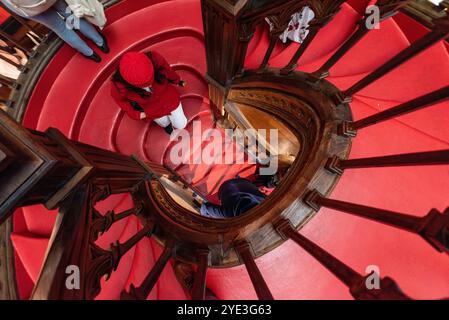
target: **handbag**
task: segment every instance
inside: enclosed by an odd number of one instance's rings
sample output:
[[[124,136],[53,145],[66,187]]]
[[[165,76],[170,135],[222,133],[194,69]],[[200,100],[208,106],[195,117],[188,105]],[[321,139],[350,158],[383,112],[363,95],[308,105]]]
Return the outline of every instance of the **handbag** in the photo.
[[[101,28],[105,26],[107,22],[107,18],[106,18],[103,4],[97,0],[65,0],[65,1],[72,11],[76,17],[81,18],[85,18],[91,23]]]

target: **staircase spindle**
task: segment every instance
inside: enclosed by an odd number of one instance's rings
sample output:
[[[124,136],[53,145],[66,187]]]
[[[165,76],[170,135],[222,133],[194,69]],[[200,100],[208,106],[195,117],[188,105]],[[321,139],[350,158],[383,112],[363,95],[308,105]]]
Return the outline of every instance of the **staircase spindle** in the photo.
[[[99,248],[96,244],[91,244],[91,248],[90,248],[93,259],[89,264],[86,283],[87,293],[87,299],[89,300],[95,298],[101,291],[100,279],[105,275],[108,280],[112,272],[117,270],[119,264],[123,256],[145,237],[150,236],[154,228],[154,224],[150,222],[124,243],[120,243],[112,244],[110,251]]]
[[[322,26],[318,25],[314,26],[309,27],[309,33],[295,53],[288,64],[282,69],[281,68],[281,73],[282,75],[286,75],[294,71],[298,66],[299,60],[303,55],[315,38]]]
[[[329,76],[329,71],[337,62],[365,36],[370,30],[366,26],[365,22],[364,20],[359,23],[359,27],[347,41],[330,57],[328,61],[326,61],[321,68],[312,74],[319,79],[323,79]]]
[[[195,274],[193,286],[191,296],[192,294],[192,300],[205,300],[206,280],[207,271],[208,267],[210,250],[198,250],[197,254],[198,258],[198,268]]]
[[[401,116],[409,113],[414,112],[447,100],[449,99],[449,85],[429,93],[411,100],[399,105],[367,117],[354,122],[346,122],[341,125],[339,129],[340,134],[348,136],[355,136],[357,130],[363,128]]]
[[[320,207],[325,207],[369,219],[413,232],[417,232],[422,228],[423,218],[386,210],[361,205],[337,200],[326,198],[316,191],[312,191],[305,196],[304,201],[306,204],[318,211]]]
[[[95,214],[96,218],[93,221],[91,225],[91,235],[95,241],[98,237],[98,236],[108,231],[113,224],[128,217],[132,215],[137,215],[142,211],[142,206],[140,205],[122,212],[117,214],[113,211],[109,211],[103,216],[98,212],[94,209]]]
[[[371,29],[368,28],[367,22],[371,15],[365,14],[364,18],[357,23],[358,25],[357,29],[347,41],[325,62],[321,68],[313,73],[318,79],[323,79],[329,76],[329,70],[350,50],[362,39],[368,34]],[[380,12],[380,22],[381,22],[391,17],[397,13],[399,8],[403,6],[409,2],[409,0],[402,1],[392,0],[378,0],[375,5],[379,8]]]
[[[6,32],[4,30],[0,29],[0,36],[6,40],[6,42],[10,42],[11,43],[16,47],[23,51],[29,56],[31,55],[31,50],[30,50],[17,41],[10,35]]]
[[[449,164],[449,150],[440,150],[438,151],[422,152],[385,156],[342,160],[337,157],[330,158],[326,165],[326,168],[333,173],[342,174],[344,170],[349,169],[384,167],[420,166],[435,165],[445,165]]]
[[[330,1],[324,1],[320,4],[322,7],[322,13],[315,12],[316,16],[309,24],[309,32],[307,36],[301,44],[289,62],[280,72],[282,75],[286,75],[294,71],[297,67],[300,59],[309,47],[321,29],[329,23],[335,16],[340,10],[341,6],[345,1],[339,0],[334,0]]]
[[[351,97],[366,87],[385,75],[399,66],[435,44],[449,36],[449,28],[448,17],[438,19],[434,20],[435,25],[436,25],[434,29],[426,35],[416,41],[371,73],[359,81],[343,92],[343,98]]]
[[[272,33],[270,37],[270,41],[269,46],[265,54],[263,61],[260,66],[259,68],[261,69],[265,69],[268,67],[268,63],[273,51],[277,41],[278,41],[279,37],[279,34]]]
[[[347,286],[350,287],[354,284],[363,280],[363,276],[323,249],[311,241],[300,234],[294,229],[289,220],[282,219],[273,225],[275,228],[285,240],[291,239],[316,259],[325,267],[330,271]]]
[[[172,256],[175,245],[176,242],[172,239],[171,239],[166,242],[165,247],[161,255],[149,273],[140,286],[136,288],[132,283],[130,286],[129,294],[124,290],[121,295],[121,300],[145,300],[151,292],[154,286],[157,282],[161,274],[169,260]]]
[[[150,237],[154,229],[154,224],[150,222],[148,222],[142,229],[129,239],[125,242],[123,244],[119,244],[113,247],[114,249],[112,250],[116,250],[119,255],[119,256],[123,256],[126,253],[145,237]]]
[[[248,242],[244,241],[245,242],[238,243],[235,248],[239,256],[245,264],[246,268],[257,295],[260,300],[274,300],[274,299],[254,259],[250,245]]]
[[[314,189],[305,195],[304,202],[318,212],[321,207],[325,207],[382,223],[420,235],[440,252],[444,251],[449,254],[449,208],[442,214],[435,210],[431,210],[425,217],[418,217],[406,214],[347,202],[326,198]]]
[[[291,239],[319,262],[332,273],[349,288],[351,293],[355,299],[364,300],[377,300],[386,299],[407,300],[409,298],[403,294],[393,280],[387,277],[380,280],[380,289],[369,289],[366,284],[367,280],[371,275],[363,276],[319,246],[300,234],[294,229],[289,220],[284,219],[280,219],[274,223],[274,227],[285,240]]]
[[[13,65],[15,67],[20,71],[23,67],[22,65],[18,63],[3,55],[0,55],[0,59],[8,63],[9,64]]]
[[[9,9],[4,3],[0,2],[0,7],[1,7],[6,11],[26,29],[30,32],[34,33],[38,39],[39,41],[43,41],[43,39],[45,36],[46,35],[42,35],[37,29],[33,27],[23,18],[14,12]]]

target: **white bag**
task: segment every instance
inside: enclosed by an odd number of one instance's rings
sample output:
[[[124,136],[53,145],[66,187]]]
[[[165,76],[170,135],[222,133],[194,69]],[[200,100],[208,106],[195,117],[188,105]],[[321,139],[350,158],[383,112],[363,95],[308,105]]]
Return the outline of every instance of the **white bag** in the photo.
[[[105,26],[107,21],[104,10],[103,4],[97,0],[65,0],[75,16],[78,18],[85,18],[91,23],[101,28]]]
[[[307,36],[309,32],[308,28],[309,26],[309,22],[314,19],[315,15],[314,11],[309,7],[305,6],[300,12],[293,14],[291,19],[287,28],[280,36],[281,42],[286,43],[288,39],[295,42],[300,43],[304,41]],[[266,20],[270,26],[270,31],[274,27],[267,17]]]

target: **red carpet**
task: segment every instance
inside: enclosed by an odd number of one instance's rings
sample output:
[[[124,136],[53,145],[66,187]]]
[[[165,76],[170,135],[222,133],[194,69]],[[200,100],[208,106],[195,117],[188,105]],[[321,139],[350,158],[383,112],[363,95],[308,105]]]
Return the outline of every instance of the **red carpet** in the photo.
[[[199,0],[156,1],[152,0],[124,0],[107,11],[110,23],[105,30],[112,50],[100,64],[89,62],[66,46],[61,49],[44,72],[29,102],[24,122],[27,127],[43,130],[54,126],[71,138],[126,154],[137,153],[141,158],[171,166],[168,156],[171,144],[167,135],[157,126],[131,120],[115,106],[109,94],[109,79],[121,54],[130,49],[160,51],[189,85],[181,89],[182,99],[189,121],[188,130],[192,131],[192,120],[201,119],[204,130],[213,126],[204,74],[206,69]],[[323,209],[301,232],[361,273],[370,265],[379,265],[382,276],[390,276],[396,280],[405,293],[414,298],[440,298],[449,295],[449,260],[444,254],[439,254],[420,238],[405,232],[338,212]],[[331,198],[396,210],[421,216],[434,207],[441,210],[446,209],[449,190],[449,166],[358,170],[346,171]],[[444,103],[361,131],[354,141],[351,158],[449,148],[449,103]],[[351,105],[355,119],[361,118],[448,84],[449,80],[449,58],[446,45],[439,43],[360,92]],[[351,299],[348,291],[338,280],[299,247],[288,242],[256,261],[276,299]],[[380,30],[373,31],[346,55],[331,71],[330,81],[343,90],[383,63],[427,31],[406,17],[401,15],[382,23]],[[34,283],[37,279],[56,214],[38,205],[17,210],[13,237],[20,294],[25,299],[29,297]],[[335,19],[321,31],[300,62],[299,70],[314,71],[350,36],[368,0],[350,0]],[[109,281],[102,283],[102,291],[98,299],[118,299],[121,291],[132,283],[138,286],[162,251],[153,240],[145,239],[126,255]],[[208,272],[208,285],[220,299],[251,299],[256,297],[244,266],[230,269],[215,269]],[[220,183],[242,170],[251,175],[253,166],[225,166],[185,165],[177,168],[184,177],[213,198]],[[168,265],[149,299],[181,299],[185,296]],[[115,225],[97,242],[104,247],[118,239],[125,241],[141,227],[134,217]],[[246,67],[257,67],[262,60],[269,41],[261,26],[249,46]],[[132,205],[128,196],[114,196],[97,206],[102,213],[113,208],[119,213]],[[285,47],[278,45],[269,64],[276,67],[285,65],[297,47],[295,43]]]

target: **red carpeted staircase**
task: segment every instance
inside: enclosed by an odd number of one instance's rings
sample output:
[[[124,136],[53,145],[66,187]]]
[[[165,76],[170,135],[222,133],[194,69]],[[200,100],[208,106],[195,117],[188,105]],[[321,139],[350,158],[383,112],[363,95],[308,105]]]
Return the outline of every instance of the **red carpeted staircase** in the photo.
[[[128,50],[155,50],[163,54],[189,85],[180,89],[185,112],[189,120],[188,131],[192,132],[192,121],[201,120],[203,130],[213,127],[207,87],[204,77],[206,71],[200,0],[124,0],[107,11],[109,23],[104,32],[110,41],[111,53],[103,57],[102,64],[96,64],[85,59],[65,45],[50,63],[41,77],[29,102],[24,120],[25,126],[42,130],[55,126],[70,138],[126,154],[136,154],[143,159],[168,165],[177,170],[184,178],[213,199],[221,183],[241,172],[243,176],[254,173],[253,165],[189,165],[173,166],[168,156],[171,144],[169,138],[159,126],[131,120],[115,105],[109,94],[110,77],[116,68],[119,56]],[[413,298],[438,298],[449,293],[449,262],[446,256],[436,252],[416,235],[324,208],[302,231],[309,238],[361,273],[370,265],[379,266],[382,276],[390,276],[396,280],[404,292]],[[449,166],[425,166],[400,168],[382,168],[346,171],[331,197],[343,200],[423,216],[433,207],[442,210],[446,208],[449,191]],[[441,104],[362,130],[354,141],[351,158],[443,149],[449,146],[449,102]],[[367,116],[441,87],[449,83],[449,57],[447,44],[439,43],[357,94],[351,104],[355,120]],[[351,299],[348,290],[322,266],[296,245],[288,242],[259,259],[257,263],[276,299]],[[383,22],[379,30],[373,30],[334,67],[328,80],[341,89],[346,89],[428,31],[403,13]],[[14,216],[13,244],[16,251],[16,265],[20,297],[27,299],[39,275],[56,214],[40,206],[20,208]],[[332,22],[322,29],[301,60],[301,71],[312,72],[319,68],[352,33],[366,6],[373,1],[353,0],[347,2]],[[123,288],[140,284],[162,251],[153,240],[145,239],[123,257],[118,269],[107,282],[102,282],[102,291],[97,299],[118,299]],[[208,272],[207,286],[221,299],[256,299],[247,271],[242,266],[229,269],[213,269]],[[171,267],[167,266],[148,299],[185,299],[186,295],[174,277]],[[117,240],[125,241],[141,227],[136,217],[131,217],[114,225],[98,242],[105,247]],[[245,67],[254,68],[260,65],[269,42],[266,27],[260,25],[249,47]],[[120,212],[132,206],[130,196],[116,195],[98,204],[99,212],[114,210]],[[272,67],[283,67],[299,46],[295,43],[285,46],[277,45],[270,61]]]

